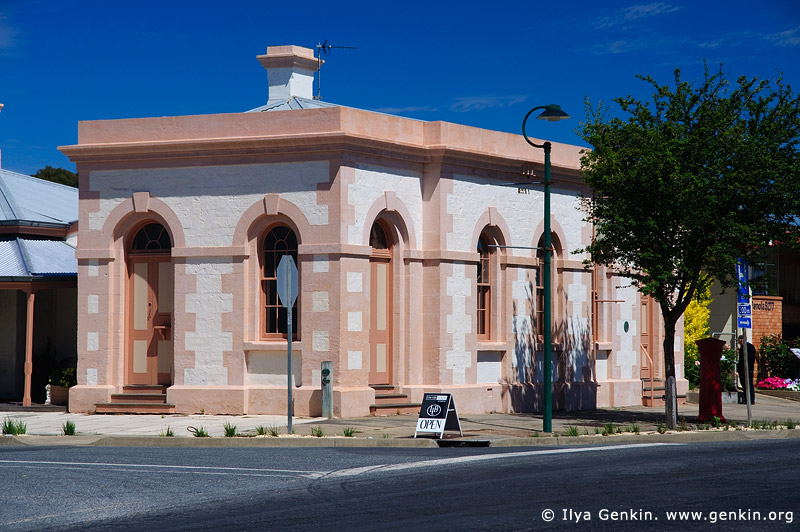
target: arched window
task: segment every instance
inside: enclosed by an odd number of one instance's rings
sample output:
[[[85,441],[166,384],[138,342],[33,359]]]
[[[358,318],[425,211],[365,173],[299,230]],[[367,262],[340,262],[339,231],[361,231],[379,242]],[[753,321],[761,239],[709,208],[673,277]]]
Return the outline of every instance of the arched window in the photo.
[[[290,254],[298,267],[298,244],[296,235],[288,226],[278,225],[269,229],[263,239],[261,276],[262,296],[262,338],[287,338],[287,310],[280,302],[277,289],[277,269],[282,257]],[[299,328],[299,296],[292,307],[292,328],[293,338],[297,339]]]
[[[490,240],[485,234],[481,234],[477,246],[479,257],[477,268],[477,333],[479,338],[486,339],[490,337],[491,329],[490,325],[491,321],[491,301],[492,295],[491,291],[492,283],[492,253],[493,249],[489,245]]]
[[[370,245],[373,249],[378,250],[389,250],[389,241],[386,235],[385,231],[379,222],[375,222],[371,228],[370,237]]]
[[[152,253],[163,252],[167,252],[171,250],[171,242],[169,234],[164,226],[158,223],[149,223],[141,228],[134,237],[130,248],[132,252],[148,252]]]
[[[539,266],[536,270],[536,299],[535,322],[535,330],[539,340],[543,342],[544,324],[544,284],[543,280],[544,262],[544,234],[539,238],[537,256],[539,259]],[[555,233],[551,233],[551,246],[552,250],[550,255],[551,275],[550,283],[551,289],[551,320],[555,320],[556,312],[556,290],[559,285],[559,271],[557,265],[557,260],[561,253],[561,248],[560,243]]]

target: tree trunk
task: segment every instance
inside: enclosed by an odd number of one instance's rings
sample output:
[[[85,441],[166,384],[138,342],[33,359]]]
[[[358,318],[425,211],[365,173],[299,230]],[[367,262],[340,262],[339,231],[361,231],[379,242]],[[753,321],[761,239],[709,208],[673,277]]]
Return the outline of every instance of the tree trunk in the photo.
[[[665,403],[666,425],[671,430],[677,429],[677,390],[676,385],[675,362],[674,343],[676,324],[677,320],[663,313],[665,334],[663,346],[664,348],[665,373]]]

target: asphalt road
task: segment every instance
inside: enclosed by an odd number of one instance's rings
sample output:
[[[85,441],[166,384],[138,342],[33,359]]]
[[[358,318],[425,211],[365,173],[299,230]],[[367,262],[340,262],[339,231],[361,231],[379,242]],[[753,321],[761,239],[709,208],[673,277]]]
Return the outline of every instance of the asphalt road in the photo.
[[[797,465],[800,454],[800,439],[717,443],[520,449],[273,448],[267,449],[193,448],[56,448],[0,447],[0,530],[380,530],[769,530],[796,530],[800,512]],[[702,512],[692,517],[671,521],[668,512]]]

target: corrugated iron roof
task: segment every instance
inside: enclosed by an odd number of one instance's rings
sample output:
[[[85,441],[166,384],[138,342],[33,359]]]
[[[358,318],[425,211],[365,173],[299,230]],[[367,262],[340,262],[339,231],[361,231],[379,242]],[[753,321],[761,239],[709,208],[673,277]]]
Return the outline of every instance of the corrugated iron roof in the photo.
[[[294,96],[288,99],[272,100],[268,101],[266,105],[247,111],[245,112],[253,112],[276,111],[299,109],[312,109],[330,107],[336,107],[337,105],[321,101]]]
[[[0,278],[30,278],[47,276],[70,277],[77,276],[77,261],[74,248],[63,241],[49,240],[25,239],[17,237],[13,237],[8,239],[0,240]]]
[[[0,278],[5,277],[15,278],[26,277],[30,277],[30,273],[25,265],[20,248],[15,239],[13,240],[0,240]]]
[[[28,223],[68,225],[78,220],[78,189],[71,187],[39,179],[0,168],[0,223]]]

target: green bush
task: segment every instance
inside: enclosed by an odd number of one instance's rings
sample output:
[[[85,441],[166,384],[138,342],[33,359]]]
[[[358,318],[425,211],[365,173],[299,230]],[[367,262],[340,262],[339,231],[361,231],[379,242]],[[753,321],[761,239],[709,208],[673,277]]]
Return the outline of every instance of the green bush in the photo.
[[[765,371],[767,376],[773,376],[783,378],[794,378],[795,366],[797,363],[797,357],[790,351],[790,347],[800,347],[800,342],[798,338],[791,341],[784,340],[779,334],[767,336],[762,337],[758,360],[761,369]]]
[[[731,349],[727,349],[723,351],[720,363],[721,381],[721,391],[736,391],[735,370],[737,355],[735,350]]]
[[[684,376],[689,382],[690,390],[699,387],[700,373],[699,359],[696,350],[690,350],[687,348],[684,354]]]
[[[68,367],[64,368],[57,368],[50,373],[49,380],[49,384],[56,386],[61,386],[67,388],[77,385],[76,374],[76,369],[72,367]]]

